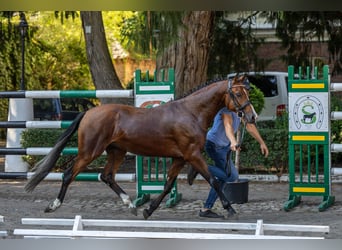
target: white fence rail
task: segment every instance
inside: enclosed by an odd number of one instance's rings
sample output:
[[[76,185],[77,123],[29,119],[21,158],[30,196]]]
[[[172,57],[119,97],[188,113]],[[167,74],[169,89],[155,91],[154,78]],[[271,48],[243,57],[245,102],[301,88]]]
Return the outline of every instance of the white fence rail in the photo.
[[[180,221],[162,221],[130,220],[106,220],[84,219],[79,215],[76,215],[74,219],[55,219],[33,218],[22,218],[22,224],[27,225],[37,225],[40,229],[15,229],[13,233],[27,238],[135,238],[176,239],[324,239],[324,237],[308,236],[265,235],[265,231],[296,232],[323,233],[329,233],[329,226],[301,225],[271,224],[264,224],[262,220],[259,220],[255,223],[239,223],[217,222],[202,222]],[[117,228],[117,231],[107,231],[85,230],[86,227],[112,227]],[[45,226],[54,226],[73,227],[69,229],[41,229]],[[228,233],[233,230],[241,230],[255,232],[252,234],[246,234]],[[163,228],[165,232],[147,231],[152,228]],[[203,232],[180,232],[180,229],[184,230],[197,229]],[[137,231],[137,228],[143,228],[143,231]],[[178,229],[174,232],[169,229]],[[217,230],[214,232],[208,233],[211,230]],[[133,231],[126,231],[128,229]]]
[[[0,231],[0,237],[6,237],[7,235],[7,231]],[[4,223],[4,217],[0,215],[0,224]]]

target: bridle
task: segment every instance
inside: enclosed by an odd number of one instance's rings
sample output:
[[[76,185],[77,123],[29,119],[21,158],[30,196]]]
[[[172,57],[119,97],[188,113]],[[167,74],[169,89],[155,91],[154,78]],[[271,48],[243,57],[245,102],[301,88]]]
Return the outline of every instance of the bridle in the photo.
[[[236,96],[232,90],[232,88],[237,87],[242,87],[245,89],[249,90],[250,88],[250,84],[248,80],[248,78],[246,78],[243,82],[243,84],[235,85],[233,87],[231,79],[228,79],[228,92],[233,102],[237,113],[240,118],[242,118],[244,115],[244,109],[249,105],[251,105],[251,103],[249,100],[249,99],[244,103],[241,106],[239,103]],[[244,136],[246,128],[246,123],[245,121],[244,126],[242,132],[242,134],[240,134],[240,139],[239,144],[236,145],[236,148],[242,147],[241,146]],[[230,155],[227,155],[227,163],[229,162],[228,157],[230,157]]]
[[[234,104],[236,111],[239,115],[241,117],[244,110],[248,105],[251,105],[251,103],[249,100],[249,99],[244,103],[241,106],[240,104],[237,100],[237,98],[233,91],[232,92],[232,88],[238,87],[242,87],[249,90],[250,87],[248,79],[246,78],[243,83],[244,84],[236,85],[232,86],[232,80],[230,79],[228,79],[228,92]]]

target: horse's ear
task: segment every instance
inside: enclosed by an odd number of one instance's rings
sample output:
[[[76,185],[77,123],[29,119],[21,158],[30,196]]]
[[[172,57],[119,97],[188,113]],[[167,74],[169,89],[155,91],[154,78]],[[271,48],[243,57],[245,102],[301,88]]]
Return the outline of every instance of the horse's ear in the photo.
[[[228,79],[228,89],[231,89],[232,87],[232,79]]]
[[[247,75],[245,74],[243,79],[243,83],[246,89],[249,90],[250,90],[250,83]]]

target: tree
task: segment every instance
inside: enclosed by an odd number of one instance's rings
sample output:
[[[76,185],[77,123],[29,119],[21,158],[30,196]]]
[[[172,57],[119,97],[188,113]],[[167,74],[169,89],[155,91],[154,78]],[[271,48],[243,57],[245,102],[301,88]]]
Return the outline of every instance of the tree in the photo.
[[[129,37],[126,41],[125,45],[141,53],[156,55],[156,66],[158,69],[175,68],[176,78],[176,96],[182,96],[192,89],[203,83],[212,77],[225,75],[232,70],[238,71],[243,70],[248,70],[252,67],[257,68],[263,68],[266,62],[256,56],[256,49],[263,40],[254,38],[251,26],[257,13],[253,13],[245,18],[238,21],[233,21],[226,19],[226,15],[231,13],[221,11],[217,12],[207,11],[194,11],[190,12],[139,12],[132,18],[128,19],[126,26],[122,29],[124,37]]]
[[[178,11],[163,11],[159,12],[151,11],[144,11],[140,12],[133,12],[133,14],[126,18],[121,27],[120,36],[121,34],[120,40],[121,44],[128,50],[131,55],[138,58],[147,56],[151,59],[155,59],[155,56],[171,44],[178,39],[178,31],[181,25],[181,22],[184,12]]]
[[[193,11],[185,13],[182,19],[182,25],[179,30],[177,40],[163,51],[160,56],[157,57],[157,69],[168,68],[175,68],[176,96],[181,96],[185,93],[207,80],[207,73],[209,54],[209,50],[211,42],[211,37],[214,25],[214,11]]]
[[[156,56],[156,70],[171,68],[175,68],[176,96],[180,96],[207,80],[207,70],[208,56],[214,19],[214,12],[209,11],[175,12],[160,12],[148,11],[146,12],[139,12],[127,21],[126,25],[123,29],[122,33],[129,51],[133,50],[151,56]]]
[[[246,12],[238,18],[228,18],[229,16],[238,13],[232,13],[221,11],[217,11],[215,14],[215,21],[212,44],[210,51],[208,70],[208,76],[211,77],[217,76],[226,77],[227,73],[236,72],[263,71],[268,62],[263,58],[257,57],[257,48],[263,43],[263,39],[255,37],[255,32],[251,25],[255,23],[255,18],[258,14],[258,12]]]
[[[122,89],[122,86],[118,77],[115,71],[114,67],[109,51],[106,38],[105,33],[102,17],[102,13],[99,11],[81,11],[82,26],[86,43],[86,49],[89,66],[94,84],[97,89]],[[100,100],[102,104],[112,102],[115,100],[108,98],[104,98]]]
[[[0,13],[0,44],[1,42],[0,51],[0,83],[1,89],[6,90],[18,90],[20,81],[21,70],[20,65],[21,65],[20,50],[20,38],[18,26],[14,24],[11,21],[16,12],[10,11],[5,11]]]

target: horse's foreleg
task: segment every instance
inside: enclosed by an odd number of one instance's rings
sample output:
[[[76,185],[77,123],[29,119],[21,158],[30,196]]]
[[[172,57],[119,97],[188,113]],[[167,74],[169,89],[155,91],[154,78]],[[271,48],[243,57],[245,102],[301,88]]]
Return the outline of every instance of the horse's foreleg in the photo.
[[[137,210],[135,206],[132,202],[128,194],[116,183],[115,178],[116,173],[119,167],[122,163],[126,154],[126,151],[124,151],[117,149],[113,147],[109,147],[105,150],[107,151],[108,159],[107,163],[104,169],[104,171],[101,175],[101,180],[109,186],[122,200],[124,204],[128,206],[132,214],[137,215]]]
[[[206,181],[214,188],[222,204],[223,208],[227,210],[228,212],[228,216],[232,216],[237,213],[236,212],[231,205],[229,201],[225,196],[222,191],[221,186],[219,180],[212,176],[208,170],[208,168],[205,161],[204,160],[201,156],[198,157],[192,158],[191,162],[189,159],[189,163],[191,163],[192,167],[194,167],[197,172],[201,174]]]
[[[166,183],[165,183],[163,192],[155,199],[151,201],[150,205],[148,209],[144,209],[143,214],[144,218],[146,219],[151,216],[153,212],[157,209],[162,201],[166,195],[170,193],[172,189],[178,175],[181,169],[184,165],[185,163],[183,159],[173,159],[173,163],[168,172],[168,175]]]

